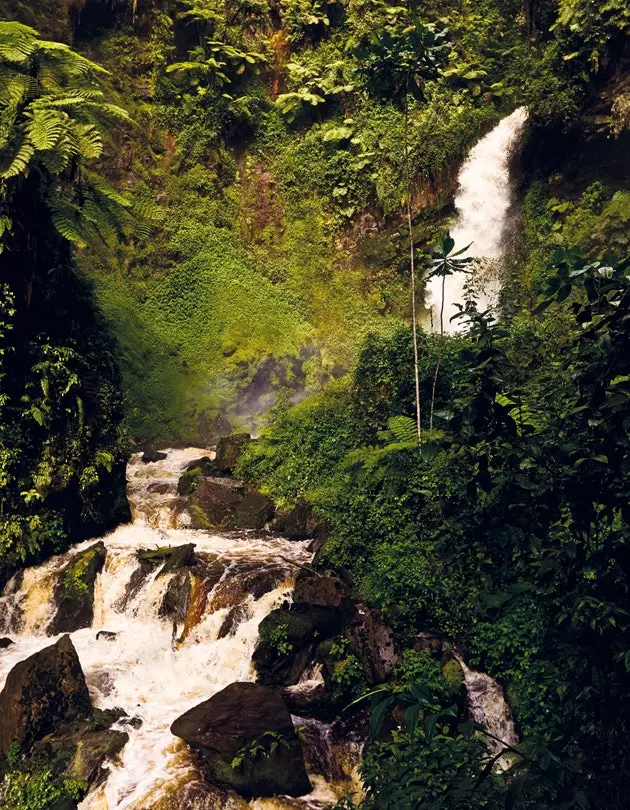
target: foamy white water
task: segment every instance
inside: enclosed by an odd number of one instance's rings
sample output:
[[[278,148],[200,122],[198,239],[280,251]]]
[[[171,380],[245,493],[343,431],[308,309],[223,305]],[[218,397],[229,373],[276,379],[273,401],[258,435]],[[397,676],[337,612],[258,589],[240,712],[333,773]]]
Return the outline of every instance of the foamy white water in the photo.
[[[305,563],[311,558],[306,544],[252,533],[213,534],[181,528],[187,521],[179,508],[176,491],[177,479],[189,461],[209,452],[195,448],[170,452],[165,461],[144,465],[136,455],[128,467],[130,501],[135,521],[102,538],[108,551],[105,565],[96,582],[93,626],[71,634],[95,705],[102,709],[118,707],[143,722],[138,729],[123,723],[116,726],[131,736],[118,763],[111,763],[108,780],[83,801],[81,810],[148,810],[183,785],[199,779],[186,745],[170,733],[170,724],[181,714],[234,681],[255,680],[251,660],[261,619],[290,596],[297,567],[290,562]],[[0,690],[11,667],[56,640],[45,632],[56,610],[53,598],[58,573],[75,554],[95,543],[93,539],[17,576],[0,599],[0,635],[8,634],[17,643],[0,653]],[[176,573],[158,576],[156,567],[141,566],[136,550],[195,542],[198,564],[192,571],[193,584],[185,621],[178,624],[160,615],[163,597]],[[322,807],[335,796],[322,780],[314,780],[314,792],[303,800],[265,800],[265,808]],[[236,606],[240,609],[228,636],[218,637],[227,614]],[[249,806],[234,798],[217,805],[212,800],[212,809]],[[185,804],[187,810],[209,808],[207,799]],[[99,629],[117,634],[111,639],[95,639]]]
[[[458,192],[455,199],[457,218],[451,232],[456,251],[472,243],[466,255],[478,260],[467,267],[473,271],[473,281],[477,294],[478,308],[482,310],[495,305],[500,286],[496,263],[503,256],[508,216],[513,197],[509,171],[510,157],[522,134],[527,118],[526,108],[521,107],[505,118],[473,147],[463,165],[458,178]],[[457,273],[446,277],[444,285],[444,332],[452,332],[460,328],[458,322],[449,320],[458,312],[455,304],[463,303],[468,275]],[[427,305],[432,309],[433,329],[440,330],[440,311],[442,303],[442,278],[436,277],[429,280],[427,287]]]
[[[519,741],[512,713],[500,684],[486,673],[471,670],[459,656],[456,656],[464,672],[464,681],[467,694],[469,712],[474,721],[484,726],[494,737],[486,737],[485,742],[490,754],[495,755],[505,750],[507,746],[515,746]],[[512,760],[508,752],[497,761],[501,768],[506,769],[510,766]]]

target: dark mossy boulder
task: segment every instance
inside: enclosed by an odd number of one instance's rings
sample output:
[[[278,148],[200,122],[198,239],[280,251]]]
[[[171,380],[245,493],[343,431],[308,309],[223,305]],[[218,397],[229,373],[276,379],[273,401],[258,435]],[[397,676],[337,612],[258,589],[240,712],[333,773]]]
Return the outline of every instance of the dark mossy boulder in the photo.
[[[271,527],[273,531],[283,534],[288,540],[302,541],[310,539],[324,539],[329,533],[329,526],[314,514],[312,507],[308,502],[300,499],[292,509],[279,513]]]
[[[274,505],[270,498],[256,490],[251,490],[246,493],[243,499],[235,509],[234,518],[235,528],[240,529],[245,529],[262,530],[273,517],[274,513]]]
[[[96,577],[103,567],[106,559],[107,552],[103,542],[99,542],[86,550],[77,554],[61,572],[55,591],[56,613],[48,628],[48,634],[53,635],[72,632],[91,625],[93,619],[94,601],[94,588]]]
[[[203,476],[203,471],[199,468],[195,468],[185,471],[179,478],[177,486],[177,493],[181,496],[190,496],[195,490],[200,480]]]
[[[278,609],[273,611],[265,617],[259,626],[259,639],[253,655],[253,661],[260,683],[271,686],[289,686],[295,684],[306,666],[312,658],[315,648],[320,641],[338,634],[343,623],[342,613],[334,609],[303,604],[293,606],[290,610]]]
[[[96,641],[104,640],[102,641],[112,642],[116,640],[118,634],[115,632],[102,630],[97,632],[96,637]]]
[[[215,464],[216,468],[221,472],[231,474],[244,450],[251,441],[251,435],[248,433],[236,433],[221,438],[218,443],[216,451]]]
[[[167,453],[153,449],[148,449],[142,454],[141,461],[146,464],[149,463],[155,463],[167,459]]]
[[[392,673],[398,662],[398,658],[394,642],[393,632],[380,611],[358,604],[352,621],[346,629],[345,633],[350,642],[354,653],[362,664],[365,676],[369,683],[379,683],[385,681]]]
[[[174,735],[183,739],[201,755],[210,772],[212,779],[230,786],[245,797],[259,797],[279,795],[299,796],[310,792],[311,787],[306,771],[302,750],[289,713],[279,692],[254,683],[233,683],[208,700],[189,710],[172,724],[171,730]]]
[[[192,593],[192,581],[189,571],[179,571],[170,581],[162,599],[158,612],[159,617],[181,622],[185,620]]]
[[[348,603],[350,595],[349,587],[340,579],[336,577],[319,575],[314,572],[301,570],[297,578],[293,598],[294,604],[301,603],[336,608],[340,608]]]
[[[10,671],[0,696],[0,760],[6,757],[11,744],[15,742],[24,750],[53,731],[59,726],[69,721],[80,720],[92,717],[92,708],[84,675],[75,649],[69,636],[65,635],[54,644],[21,661]]]
[[[128,741],[130,736],[125,732],[111,729],[98,723],[84,720],[64,725],[34,745],[30,752],[29,760],[38,763],[46,763],[53,773],[82,782],[87,786],[93,787],[101,783],[106,779],[109,772],[104,766],[108,762],[117,758]]]
[[[219,472],[214,461],[207,456],[206,456],[193,460],[186,465],[185,472],[192,472],[199,471],[199,474],[206,476],[210,476],[217,475]]]
[[[195,544],[190,543],[179,546],[173,546],[161,547],[154,549],[139,549],[137,552],[138,559],[142,563],[153,565],[162,565],[158,573],[158,577],[190,566],[195,565]]]
[[[218,635],[219,639],[235,634],[241,622],[248,618],[249,614],[246,603],[231,607],[220,628]]]
[[[200,480],[194,491],[190,496],[188,506],[191,519],[191,527],[195,529],[213,529],[217,528],[230,529],[235,528],[235,513],[237,508],[241,503],[244,497],[242,492],[235,488],[205,478]]]

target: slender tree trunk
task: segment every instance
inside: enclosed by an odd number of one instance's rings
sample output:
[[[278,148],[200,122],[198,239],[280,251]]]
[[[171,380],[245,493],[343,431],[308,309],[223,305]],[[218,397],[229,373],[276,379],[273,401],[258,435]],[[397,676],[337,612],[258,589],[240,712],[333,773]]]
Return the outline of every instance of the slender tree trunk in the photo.
[[[433,430],[433,420],[435,399],[436,393],[436,389],[439,371],[440,363],[440,357],[438,357],[434,374],[432,388],[432,392],[430,412],[429,431],[432,432]]]
[[[440,322],[440,333],[442,337],[444,333],[443,317],[444,318],[445,294],[445,281],[446,277],[445,274],[442,278],[442,297],[441,301]]]
[[[404,123],[404,158],[406,181],[406,201],[407,221],[409,233],[409,240],[411,283],[412,331],[414,359],[415,396],[416,406],[416,423],[419,447],[422,445],[421,402],[419,368],[419,356],[417,332],[415,263],[413,231],[412,226],[412,206],[411,197],[412,187],[409,162],[408,127],[408,93],[406,89],[405,94]]]

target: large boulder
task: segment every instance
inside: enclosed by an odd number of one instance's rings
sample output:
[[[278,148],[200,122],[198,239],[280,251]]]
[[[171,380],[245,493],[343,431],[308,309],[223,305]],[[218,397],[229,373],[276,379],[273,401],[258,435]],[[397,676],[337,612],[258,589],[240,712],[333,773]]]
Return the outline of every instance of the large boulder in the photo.
[[[289,713],[280,694],[276,691],[253,683],[233,683],[208,700],[189,710],[172,724],[171,731],[200,753],[214,780],[230,786],[246,797],[282,795],[299,796],[310,792],[311,788],[306,771],[302,750]]]
[[[271,686],[290,686],[296,684],[305,668],[312,658],[316,647],[322,640],[335,636],[340,632],[343,622],[342,614],[335,609],[304,604],[294,605],[290,610],[276,609],[266,616],[260,624],[258,642],[253,655],[253,661],[260,683]]]
[[[107,552],[103,542],[99,542],[74,556],[61,572],[54,594],[57,610],[48,628],[48,634],[53,635],[73,632],[79,629],[91,626],[94,612],[94,588],[96,577],[103,567],[106,559]]]
[[[361,662],[367,680],[371,683],[379,683],[385,681],[391,674],[399,662],[394,642],[393,631],[384,619],[380,611],[358,603],[356,607],[353,623],[346,629],[346,635],[350,640],[353,651]]]
[[[231,474],[236,466],[238,460],[247,446],[251,441],[251,437],[249,433],[235,433],[220,439],[216,450],[215,465],[218,470],[222,472]]]
[[[167,453],[150,448],[150,449],[145,450],[141,458],[141,461],[146,464],[150,463],[154,463],[167,459]]]
[[[293,596],[293,603],[305,603],[327,607],[340,608],[348,603],[350,592],[349,588],[339,577],[320,575],[314,572],[302,570],[296,580]]]
[[[235,527],[239,529],[245,529],[262,530],[269,521],[273,518],[274,512],[274,505],[270,498],[256,490],[251,490],[246,493],[242,501],[236,508],[234,515]]]
[[[272,501],[265,495],[255,490],[245,491],[240,484],[229,481],[198,477],[196,485],[189,496],[188,508],[191,518],[191,527],[197,529],[222,529],[226,530],[245,529],[261,530],[273,516],[274,508]]]
[[[195,529],[208,529],[221,528],[228,529],[235,528],[235,520],[234,516],[237,508],[243,500],[243,493],[234,488],[226,486],[210,479],[201,479],[190,497],[189,504],[189,510],[191,518],[191,527]]]
[[[23,750],[50,733],[61,724],[70,721],[92,717],[92,708],[84,675],[75,649],[69,636],[65,635],[54,644],[18,663],[9,673],[0,697],[0,760],[6,757],[12,743],[16,742]]]
[[[326,523],[315,515],[311,505],[303,500],[299,500],[293,508],[287,511],[279,513],[271,527],[273,531],[281,533],[289,540],[300,541],[311,539],[323,539],[329,534],[329,528]]]

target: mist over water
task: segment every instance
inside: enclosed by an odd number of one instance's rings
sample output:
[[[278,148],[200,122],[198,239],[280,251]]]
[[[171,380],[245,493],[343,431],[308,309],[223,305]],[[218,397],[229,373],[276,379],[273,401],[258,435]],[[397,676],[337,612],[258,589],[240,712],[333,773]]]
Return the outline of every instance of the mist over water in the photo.
[[[521,107],[505,118],[473,147],[461,168],[458,179],[458,192],[455,199],[457,218],[450,234],[455,241],[455,251],[471,245],[465,255],[478,259],[467,268],[472,270],[472,282],[477,292],[478,307],[481,311],[495,305],[500,286],[497,264],[504,254],[506,230],[513,194],[509,170],[510,158],[521,137],[527,118],[526,108]],[[459,328],[458,322],[450,320],[458,311],[455,305],[464,301],[466,283],[469,275],[459,273],[446,277],[444,291],[444,332],[453,332]],[[442,298],[442,278],[434,277],[427,282],[427,306],[431,309],[433,329],[439,329]]]

